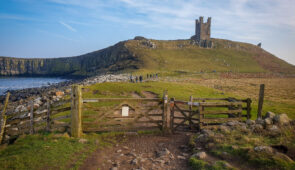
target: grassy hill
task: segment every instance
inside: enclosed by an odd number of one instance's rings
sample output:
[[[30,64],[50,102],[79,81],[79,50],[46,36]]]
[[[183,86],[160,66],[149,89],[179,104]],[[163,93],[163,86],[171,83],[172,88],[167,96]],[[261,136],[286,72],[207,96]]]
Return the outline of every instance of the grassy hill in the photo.
[[[120,42],[110,47],[79,56],[71,57],[48,59],[28,59],[20,58],[0,57],[0,75],[8,76],[15,75],[44,76],[89,76],[104,72],[115,72],[119,71],[128,72],[133,71],[142,73],[149,72],[159,72],[169,74],[203,72],[224,72],[261,73],[266,73],[270,72],[274,73],[291,74],[295,74],[295,66],[292,65],[278,58],[259,47],[250,44],[218,39],[212,39],[215,48],[210,49],[202,48],[192,44],[190,40],[173,40],[169,41],[155,40],[150,40],[142,38]]]

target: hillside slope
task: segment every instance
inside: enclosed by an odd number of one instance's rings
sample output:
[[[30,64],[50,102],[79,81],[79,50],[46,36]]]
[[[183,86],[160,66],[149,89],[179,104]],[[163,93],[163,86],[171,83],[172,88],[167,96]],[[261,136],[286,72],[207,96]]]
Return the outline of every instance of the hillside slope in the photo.
[[[190,40],[173,40],[169,41],[155,40],[150,40],[142,38],[120,42],[110,47],[83,55],[74,57],[57,58],[49,59],[28,59],[20,58],[0,57],[0,75],[5,76],[21,75],[22,76],[89,76],[109,71],[111,72],[122,71],[130,71],[134,70],[152,72],[150,71],[165,72],[202,72],[200,71],[210,72],[214,71],[221,72],[229,71],[236,72],[246,72],[250,73],[265,72],[270,72],[286,74],[295,74],[295,66],[292,65],[278,58],[264,50],[254,45],[249,44],[218,39],[211,39],[214,43],[214,48],[210,49],[201,48],[192,44]]]

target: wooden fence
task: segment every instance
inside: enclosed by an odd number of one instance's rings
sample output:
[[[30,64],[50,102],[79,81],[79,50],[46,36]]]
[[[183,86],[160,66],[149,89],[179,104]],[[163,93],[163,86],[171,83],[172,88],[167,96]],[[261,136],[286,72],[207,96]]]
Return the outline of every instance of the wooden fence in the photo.
[[[176,131],[181,129],[184,130],[199,130],[203,128],[211,127],[215,125],[219,125],[226,122],[231,121],[241,121],[243,117],[250,119],[251,115],[251,99],[247,99],[241,100],[233,98],[194,98],[191,95],[189,101],[181,101],[174,98],[170,99],[170,107],[171,113],[170,120],[170,126],[172,131]]]
[[[163,92],[163,98],[82,98],[81,86],[73,85],[71,99],[58,102],[57,104],[50,104],[49,100],[46,105],[34,110],[34,103],[31,101],[30,113],[18,113],[14,115],[5,116],[5,110],[9,97],[8,93],[3,111],[0,116],[1,123],[0,130],[0,143],[3,134],[18,135],[25,133],[32,134],[40,130],[52,131],[57,126],[70,127],[72,137],[80,137],[83,132],[122,131],[127,131],[153,129],[157,128],[165,132],[172,132],[180,130],[196,130],[222,124],[224,122],[236,120],[240,121],[244,118],[250,119],[251,115],[251,99],[219,98],[194,98],[191,96],[188,101],[177,100],[173,97],[169,102],[167,92]],[[261,89],[259,101],[259,110],[261,115],[263,96],[263,92]],[[52,122],[64,119],[69,119],[67,123],[56,125]],[[69,114],[60,114],[70,110]],[[23,114],[25,116],[15,116]],[[71,106],[67,105],[71,102]]]
[[[72,114],[63,115],[59,116],[58,114],[71,110],[71,107],[62,107],[63,105],[71,102],[70,98],[69,100],[64,100],[54,104],[51,104],[49,100],[42,106],[38,108],[34,108],[34,103],[32,100],[29,104],[29,113],[28,111],[17,113],[12,114],[5,116],[5,122],[1,124],[1,132],[4,132],[0,136],[1,137],[6,134],[12,137],[17,136],[23,134],[33,134],[38,131],[52,131],[57,130],[61,127],[69,128],[70,127],[69,123],[63,123],[55,124],[56,121],[64,119],[70,119]]]

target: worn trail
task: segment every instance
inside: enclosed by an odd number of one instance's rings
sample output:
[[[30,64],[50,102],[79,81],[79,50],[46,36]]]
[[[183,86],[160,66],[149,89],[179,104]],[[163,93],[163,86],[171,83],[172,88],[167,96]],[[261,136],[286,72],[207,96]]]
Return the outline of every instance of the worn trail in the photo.
[[[186,169],[190,169],[188,162],[189,156],[191,155],[190,150],[187,146],[191,134],[187,133],[180,133],[172,135],[167,136],[157,135],[130,135],[122,136],[126,139],[122,142],[110,148],[99,149],[86,159],[84,164],[79,168],[83,170],[85,169],[95,170],[99,169],[103,170],[116,169],[124,170],[137,169],[145,170],[152,169],[173,169],[177,170]]]

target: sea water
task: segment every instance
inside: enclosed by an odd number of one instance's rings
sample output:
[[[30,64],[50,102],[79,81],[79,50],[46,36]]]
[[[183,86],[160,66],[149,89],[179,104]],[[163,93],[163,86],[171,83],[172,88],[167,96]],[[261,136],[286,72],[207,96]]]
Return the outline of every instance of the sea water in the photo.
[[[45,86],[49,86],[49,85],[65,81],[68,79],[59,78],[55,78],[39,77],[0,77],[0,95],[4,94],[5,91],[10,90],[15,90],[19,89],[32,88]]]

